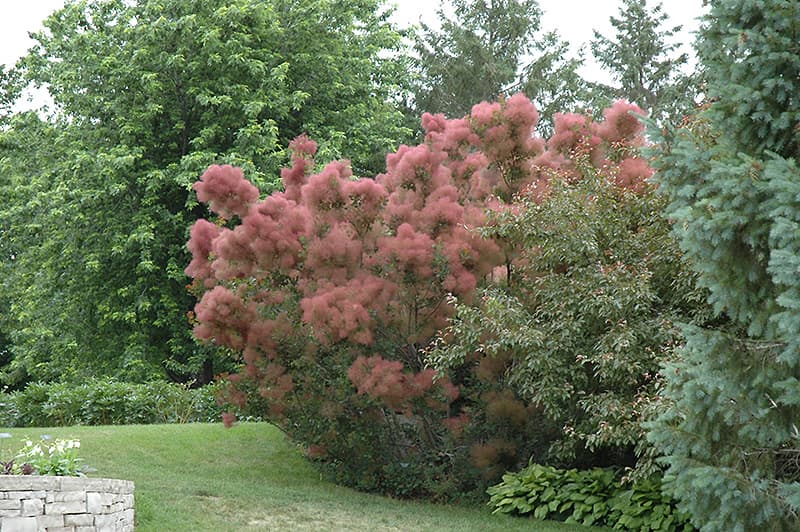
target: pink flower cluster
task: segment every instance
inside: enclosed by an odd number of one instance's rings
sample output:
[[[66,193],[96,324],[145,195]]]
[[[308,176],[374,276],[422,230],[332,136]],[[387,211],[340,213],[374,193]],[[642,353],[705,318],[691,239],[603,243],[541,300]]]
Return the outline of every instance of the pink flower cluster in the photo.
[[[425,141],[417,146],[402,146],[387,158],[387,172],[374,178],[355,179],[347,162],[335,161],[314,172],[315,143],[304,136],[291,142],[292,166],[281,173],[284,190],[260,200],[258,190],[245,179],[241,170],[230,166],[211,166],[195,186],[199,198],[224,219],[218,224],[199,219],[192,228],[188,246],[193,258],[185,272],[196,280],[194,287],[204,292],[196,308],[196,336],[241,352],[247,374],[262,379],[262,394],[276,401],[290,391],[292,380],[286,369],[274,362],[276,350],[285,338],[312,338],[324,346],[344,342],[370,346],[378,335],[396,334],[395,344],[425,344],[452,314],[448,296],[470,299],[479,283],[497,267],[514,259],[513,251],[504,242],[480,237],[476,230],[486,223],[486,210],[513,210],[521,207],[513,201],[521,194],[530,194],[538,201],[545,201],[551,179],[582,179],[580,165],[591,164],[610,182],[630,191],[642,192],[653,172],[646,161],[632,154],[643,141],[641,124],[632,114],[642,110],[621,100],[605,112],[603,122],[595,123],[586,115],[566,114],[555,116],[555,134],[546,142],[534,134],[539,114],[526,96],[519,94],[498,102],[477,104],[465,118],[449,120],[442,115],[424,115]],[[349,374],[360,393],[380,398],[391,408],[401,408],[407,400],[434,388],[428,372],[407,373],[403,361],[359,357]],[[239,219],[233,228],[225,226],[235,215]]]
[[[387,408],[398,412],[409,411],[413,401],[430,395],[430,391],[434,388],[439,388],[441,392],[438,396],[428,397],[428,406],[443,410],[458,397],[458,389],[445,379],[435,381],[435,370],[427,369],[414,374],[404,371],[404,366],[401,362],[394,360],[387,360],[378,355],[371,357],[358,357],[348,371],[348,376],[356,388],[358,394],[365,394],[373,399],[381,401]]]
[[[250,205],[258,199],[259,193],[257,188],[245,179],[241,169],[228,165],[213,165],[202,175],[199,182],[195,183],[194,187],[199,201],[209,203],[211,209],[222,217],[230,219],[234,214],[243,217],[247,214]]]

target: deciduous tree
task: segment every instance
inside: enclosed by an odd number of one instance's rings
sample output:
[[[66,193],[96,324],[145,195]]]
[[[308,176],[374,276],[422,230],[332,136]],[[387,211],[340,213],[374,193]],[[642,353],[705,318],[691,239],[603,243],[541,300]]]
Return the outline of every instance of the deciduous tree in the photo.
[[[2,170],[15,202],[3,205],[2,237],[14,250],[13,260],[5,256],[4,294],[11,299],[8,332],[13,342],[15,367],[22,367],[35,379],[50,379],[110,372],[136,379],[168,373],[172,378],[209,380],[214,371],[211,355],[193,342],[186,314],[195,302],[185,289],[186,228],[206,212],[190,194],[192,182],[214,161],[241,164],[261,190],[272,190],[277,184],[273,178],[283,161],[288,141],[306,130],[324,140],[319,150],[333,158],[346,150],[358,172],[368,173],[408,132],[390,101],[402,79],[395,60],[401,39],[381,11],[381,1],[257,0],[137,1],[71,1],[45,21],[45,30],[34,35],[36,44],[15,70],[27,82],[47,86],[57,111],[44,122],[20,115],[3,134]]]

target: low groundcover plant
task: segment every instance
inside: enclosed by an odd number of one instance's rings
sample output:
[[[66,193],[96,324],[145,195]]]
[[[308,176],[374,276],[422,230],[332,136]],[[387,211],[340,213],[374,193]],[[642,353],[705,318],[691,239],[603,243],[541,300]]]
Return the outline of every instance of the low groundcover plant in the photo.
[[[76,439],[52,439],[46,435],[38,442],[28,439],[23,439],[23,447],[15,454],[13,459],[6,461],[0,461],[0,474],[11,475],[42,475],[65,476],[84,476],[85,469],[81,464],[82,460],[76,455],[80,446],[80,441]]]

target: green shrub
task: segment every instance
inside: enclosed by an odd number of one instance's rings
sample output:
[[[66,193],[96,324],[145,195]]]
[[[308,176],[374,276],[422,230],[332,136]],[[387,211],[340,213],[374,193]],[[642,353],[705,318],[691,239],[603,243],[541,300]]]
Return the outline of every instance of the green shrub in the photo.
[[[141,384],[125,383],[110,379],[97,379],[77,386],[63,383],[33,383],[21,391],[0,395],[0,403],[4,404],[0,412],[0,425],[21,427],[36,426],[104,425],[206,422],[220,421],[223,408],[217,401],[217,385],[210,385],[194,389],[182,385],[160,381]],[[248,419],[247,412],[239,411],[240,417]]]
[[[648,452],[643,421],[658,402],[659,369],[681,338],[678,322],[705,323],[709,314],[703,292],[694,286],[694,276],[683,261],[667,221],[659,216],[664,202],[649,188],[637,194],[621,190],[601,174],[587,174],[582,181],[551,184],[547,202],[520,198],[519,209],[495,217],[496,224],[488,229],[506,237],[507,245],[518,245],[517,261],[496,285],[485,287],[472,302],[456,304],[456,315],[427,359],[433,367],[459,376],[471,369],[479,381],[492,388],[470,395],[473,385],[462,392],[462,401],[474,407],[486,403],[485,413],[501,412],[504,418],[520,418],[512,434],[523,436],[524,446],[494,427],[479,443],[500,437],[518,446],[521,469],[529,460],[559,467],[636,466],[644,477],[656,468]],[[553,429],[536,433],[520,430],[523,421],[535,419],[532,429]],[[515,469],[515,464],[500,464],[499,473]],[[464,381],[452,376],[454,384],[462,385]],[[484,419],[470,413],[473,420]]]
[[[43,437],[41,441],[25,440],[23,448],[19,450],[13,462],[6,462],[6,467],[10,469],[10,474],[27,474],[61,476],[83,476],[84,467],[80,465],[83,460],[77,456],[81,441],[73,439],[68,440],[58,439],[51,441],[49,437]]]
[[[560,520],[570,523],[578,523],[588,526],[607,526],[619,530],[658,531],[695,530],[689,523],[688,516],[677,511],[675,501],[661,490],[661,480],[657,477],[637,481],[629,486],[623,483],[617,470],[609,468],[597,468],[581,471],[574,469],[564,470],[532,463],[520,472],[503,475],[503,481],[487,490],[491,497],[489,505],[494,507],[494,512],[533,517],[537,519]]]
[[[0,392],[0,427],[7,427],[14,426],[14,422],[18,417],[18,412],[16,404],[8,394],[4,392]]]
[[[612,511],[609,522],[614,523],[614,528],[622,530],[651,530],[656,531],[687,530],[696,530],[689,522],[689,515],[678,510],[676,506],[677,501],[663,491],[660,477],[653,477],[635,482],[629,489],[625,489],[617,493],[610,503]]]

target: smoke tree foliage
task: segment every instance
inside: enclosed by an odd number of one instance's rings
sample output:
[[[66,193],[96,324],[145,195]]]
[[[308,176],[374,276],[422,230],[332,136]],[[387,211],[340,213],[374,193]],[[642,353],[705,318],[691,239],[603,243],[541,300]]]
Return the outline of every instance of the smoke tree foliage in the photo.
[[[667,215],[675,221],[675,232],[695,267],[717,314],[731,322],[728,327],[715,329],[685,327],[686,343],[678,360],[665,368],[667,408],[653,425],[650,438],[666,457],[673,489],[697,526],[707,531],[798,530],[800,506],[800,312],[798,261],[800,254],[800,128],[800,4],[790,1],[721,0],[712,2],[698,41],[698,55],[707,74],[709,103],[701,114],[683,128],[665,132],[657,157],[660,188],[670,200]]]
[[[612,75],[617,85],[609,88],[615,96],[635,103],[643,108],[651,119],[678,124],[685,114],[693,110],[695,103],[692,96],[699,92],[698,75],[690,75],[682,71],[689,59],[686,53],[676,54],[681,43],[675,41],[675,35],[681,30],[681,26],[663,28],[669,17],[660,1],[649,7],[647,0],[623,0],[617,17],[609,17],[615,33],[610,38],[595,31],[591,46],[593,55],[603,69]]]
[[[609,186],[629,209],[646,190],[650,167],[634,153],[642,139],[635,106],[618,101],[598,125],[585,115],[559,115],[555,135],[547,142],[533,134],[539,117],[531,101],[521,94],[476,106],[465,118],[449,120],[442,115],[423,114],[425,141],[387,156],[387,171],[374,179],[354,177],[347,162],[332,162],[315,172],[315,142],[301,136],[291,144],[293,165],[281,172],[283,189],[260,200],[258,190],[236,166],[211,166],[195,186],[200,201],[207,203],[218,218],[198,221],[191,228],[189,273],[197,296],[195,335],[229,349],[242,368],[229,377],[228,401],[261,404],[268,416],[341,481],[362,488],[408,496],[430,494],[451,497],[497,478],[509,468],[524,465],[538,447],[550,445],[559,418],[529,389],[507,385],[502,377],[504,359],[486,354],[480,364],[471,359],[437,376],[425,359],[459,307],[483,296],[479,287],[518,275],[534,276],[528,264],[536,253],[523,253],[531,241],[512,232],[507,216],[540,216],[540,206],[563,201],[560,189],[588,178],[599,190]],[[656,296],[632,294],[650,279],[643,265],[619,263],[634,252],[593,262],[608,249],[601,242],[599,250],[571,251],[588,257],[576,261],[597,279],[621,277],[622,281],[605,285],[631,294],[619,298],[632,308]],[[656,377],[656,353],[648,353],[643,364],[617,370],[606,385],[623,388],[625,398]],[[587,373],[609,353],[623,353],[624,327],[615,321],[603,351],[578,368]],[[551,281],[567,287],[572,259],[562,258]],[[552,262],[561,248],[543,235],[537,247]],[[640,228],[607,224],[610,232],[650,231],[645,221]],[[565,387],[575,372],[550,375]],[[601,205],[590,214],[599,215],[618,205]],[[613,219],[622,224],[637,216],[624,213]],[[630,341],[643,348],[650,338]],[[660,330],[650,323],[641,334]],[[598,425],[603,415],[598,410],[592,419]],[[590,195],[572,202],[592,203]],[[646,219],[655,217],[645,204]],[[628,307],[614,315],[629,315]],[[625,410],[619,417],[636,417]]]
[[[10,338],[12,358],[0,380],[14,384],[30,379],[81,379],[88,375],[113,375],[134,380],[161,378],[207,381],[224,368],[222,359],[194,342],[186,315],[196,302],[185,288],[187,226],[207,212],[196,201],[190,186],[210,163],[227,162],[243,166],[261,189],[272,189],[278,168],[288,159],[284,146],[304,130],[326,140],[319,149],[332,158],[346,150],[358,171],[369,172],[409,133],[390,100],[403,80],[398,58],[402,37],[387,21],[379,0],[352,2],[317,0],[137,0],[71,1],[47,19],[32,48],[12,72],[24,82],[47,87],[54,101],[54,112],[44,120],[30,113],[11,117],[0,141],[0,161],[4,202],[0,219],[2,286],[3,329]]]
[[[534,161],[542,184],[517,196],[510,208],[492,211],[480,234],[501,242],[509,260],[507,268],[499,272],[502,282],[489,284],[472,303],[459,303],[453,323],[441,333],[441,342],[428,358],[437,369],[463,372],[465,367],[474,368],[477,385],[471,390],[472,412],[479,412],[485,403],[487,418],[496,407],[498,394],[505,394],[506,408],[514,404],[549,430],[530,459],[569,467],[605,465],[638,466],[642,476],[655,470],[642,423],[658,405],[659,366],[680,341],[679,321],[705,322],[709,315],[702,292],[694,288],[694,276],[684,263],[668,224],[661,216],[663,203],[648,180],[653,172],[647,161],[637,154],[644,141],[642,125],[634,114],[643,113],[638,107],[620,102],[604,112],[604,121],[598,124],[579,114],[556,115],[555,133],[547,144],[547,151]],[[497,441],[485,443],[484,453],[496,452],[503,444]]]

